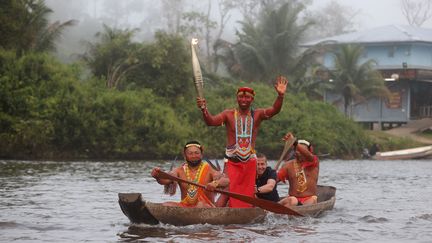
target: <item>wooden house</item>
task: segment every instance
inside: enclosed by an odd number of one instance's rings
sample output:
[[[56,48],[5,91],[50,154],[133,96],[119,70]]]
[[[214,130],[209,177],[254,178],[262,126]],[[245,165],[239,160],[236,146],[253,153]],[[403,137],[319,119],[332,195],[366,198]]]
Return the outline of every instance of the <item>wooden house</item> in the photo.
[[[403,124],[413,119],[432,117],[432,29],[427,29],[418,27],[389,25],[359,32],[350,33],[322,39],[307,43],[303,46],[309,47],[321,43],[335,47],[342,44],[357,44],[363,46],[364,52],[362,58],[365,61],[371,59],[375,60],[377,64],[376,69],[380,71],[391,94],[390,99],[385,99],[373,98],[361,103],[354,105],[351,109],[351,116],[354,120],[368,125],[379,124],[386,127]],[[330,53],[325,53],[321,59],[322,64],[331,70],[334,66],[333,54]],[[326,101],[334,103],[340,96],[327,92],[324,98]],[[343,110],[342,104],[338,107]]]

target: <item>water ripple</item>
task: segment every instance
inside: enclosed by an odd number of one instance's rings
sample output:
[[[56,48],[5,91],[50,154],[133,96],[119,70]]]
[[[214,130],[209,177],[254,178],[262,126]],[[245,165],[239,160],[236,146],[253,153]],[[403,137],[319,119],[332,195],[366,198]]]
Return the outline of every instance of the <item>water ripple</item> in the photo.
[[[429,242],[432,237],[432,214],[430,209],[429,200],[418,200],[426,195],[432,195],[432,187],[428,187],[432,165],[431,161],[322,161],[320,168],[319,183],[337,187],[335,208],[318,218],[296,218],[280,215],[269,214],[263,223],[247,225],[232,225],[226,226],[200,225],[180,227],[161,224],[153,226],[143,225],[131,225],[118,207],[117,196],[118,192],[140,192],[148,201],[159,202],[180,199],[178,194],[172,197],[163,194],[163,188],[149,176],[151,170],[155,165],[169,170],[170,163],[138,161],[91,162],[85,161],[68,162],[36,161],[0,161],[0,242],[26,241],[47,242],[81,242],[85,241],[102,242],[127,241],[162,242],[224,242],[228,241],[241,242],[350,242],[354,241],[369,242]],[[286,193],[289,188],[285,185],[280,185],[280,192]]]
[[[386,218],[380,217],[378,218],[370,215],[366,215],[366,216],[359,218],[359,220],[364,222],[371,223],[380,223],[386,222],[390,221]]]

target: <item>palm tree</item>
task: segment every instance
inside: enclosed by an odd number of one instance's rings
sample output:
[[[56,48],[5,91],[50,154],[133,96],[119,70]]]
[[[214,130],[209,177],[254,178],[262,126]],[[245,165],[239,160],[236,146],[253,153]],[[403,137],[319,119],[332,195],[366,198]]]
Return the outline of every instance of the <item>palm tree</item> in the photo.
[[[90,68],[93,74],[98,77],[106,79],[106,86],[109,88],[118,88],[121,81],[128,73],[139,65],[139,57],[138,59],[140,45],[132,42],[132,38],[138,29],[128,30],[120,30],[103,25],[104,31],[102,32],[98,32],[95,36],[101,40],[97,43],[87,43],[88,47],[88,51],[83,55],[81,57]]]
[[[237,32],[238,42],[234,44],[228,43],[224,41],[218,41],[215,48],[219,47],[224,50],[218,58],[227,66],[228,70],[233,76],[248,80],[261,80],[270,81],[276,74],[286,75],[290,75],[307,59],[300,52],[299,44],[306,30],[311,23],[307,22],[299,25],[299,14],[304,10],[304,6],[300,3],[295,3],[289,2],[276,9],[271,5],[266,5],[255,23],[247,20],[240,22],[241,26],[241,31]]]
[[[330,70],[330,78],[333,80],[332,85],[333,92],[341,95],[343,100],[345,116],[351,116],[348,112],[348,107],[353,108],[354,103],[360,103],[372,97],[387,97],[390,93],[386,87],[382,76],[374,67],[376,64],[375,60],[369,59],[361,63],[360,61],[363,53],[363,47],[356,45],[349,44],[341,46],[334,53],[333,51],[335,64],[334,70]]]
[[[330,89],[331,87],[328,81],[322,78],[323,69],[321,65],[313,65],[308,68],[308,70],[304,73],[303,77],[298,78],[293,80],[289,82],[289,92],[296,93],[304,93],[309,99],[314,100],[323,100],[323,96],[325,91]]]
[[[4,5],[0,6],[1,12],[5,14],[1,18],[10,21],[6,22],[1,21],[1,28],[5,27],[8,31],[6,40],[1,42],[1,46],[10,49],[15,49],[19,55],[20,54],[30,51],[42,52],[55,50],[55,43],[61,36],[61,35],[66,28],[75,24],[76,20],[71,20],[64,22],[57,21],[53,23],[48,23],[48,15],[53,11],[46,6],[44,0],[19,0],[17,1],[8,1]],[[12,6],[12,9],[5,9]]]

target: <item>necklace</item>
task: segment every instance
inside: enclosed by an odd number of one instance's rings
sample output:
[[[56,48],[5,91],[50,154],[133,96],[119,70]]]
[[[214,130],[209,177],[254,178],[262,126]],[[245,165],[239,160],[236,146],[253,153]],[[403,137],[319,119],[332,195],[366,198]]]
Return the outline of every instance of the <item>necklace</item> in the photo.
[[[194,205],[197,203],[198,199],[197,195],[198,189],[195,185],[188,184],[188,190],[187,188],[186,198],[183,200],[186,202],[190,205]],[[198,168],[195,173],[193,180],[190,175],[190,169],[188,165],[184,166],[185,170],[186,177],[189,181],[198,182],[203,166],[204,163],[200,163],[199,167]]]
[[[253,149],[251,145],[252,141],[253,129],[253,117],[250,109],[244,118],[240,115],[237,109],[234,111],[234,115],[236,126],[235,125],[236,139],[236,152],[237,156],[244,160],[248,159],[251,154],[253,153]]]
[[[190,176],[190,169],[188,164],[185,168],[185,171],[187,179],[192,181],[197,182],[199,178],[199,175],[202,169],[203,165],[202,161],[196,171],[195,175],[193,179]]]
[[[297,191],[299,192],[303,192],[307,190],[307,180],[306,175],[304,171],[304,168],[299,164],[297,160],[295,160],[294,165],[296,173],[297,185]]]

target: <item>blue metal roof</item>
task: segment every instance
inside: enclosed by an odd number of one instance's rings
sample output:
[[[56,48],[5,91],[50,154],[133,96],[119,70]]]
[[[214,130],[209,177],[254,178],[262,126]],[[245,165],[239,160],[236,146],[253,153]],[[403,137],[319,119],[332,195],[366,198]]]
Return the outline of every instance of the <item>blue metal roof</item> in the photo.
[[[345,34],[340,35],[321,39],[305,43],[301,46],[312,46],[319,43],[323,42],[327,42],[330,44],[339,44],[356,43],[363,44],[374,43],[405,42],[427,42],[432,43],[432,29],[428,29],[424,28],[409,26],[391,25],[379,27],[373,29]]]

